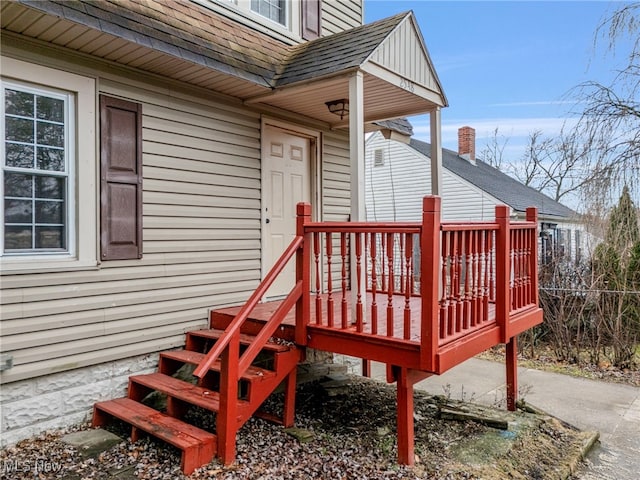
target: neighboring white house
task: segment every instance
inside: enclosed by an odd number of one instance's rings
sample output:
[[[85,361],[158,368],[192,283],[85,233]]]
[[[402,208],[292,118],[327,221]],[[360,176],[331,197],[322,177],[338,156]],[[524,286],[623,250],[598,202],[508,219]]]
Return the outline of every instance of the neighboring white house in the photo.
[[[470,127],[459,128],[459,152],[442,149],[442,214],[445,221],[485,221],[494,218],[496,205],[505,204],[510,206],[513,218],[524,219],[526,208],[532,206],[538,208],[541,236],[541,260],[555,254],[568,255],[572,258],[581,258],[584,241],[584,229],[576,212],[536,190],[521,183],[479,159],[475,155],[475,130]],[[431,175],[430,144],[411,138],[412,128],[408,121],[379,122],[383,129],[369,136],[366,142],[365,168],[366,176],[366,209],[367,221],[420,221],[422,209],[421,198],[431,193]]]

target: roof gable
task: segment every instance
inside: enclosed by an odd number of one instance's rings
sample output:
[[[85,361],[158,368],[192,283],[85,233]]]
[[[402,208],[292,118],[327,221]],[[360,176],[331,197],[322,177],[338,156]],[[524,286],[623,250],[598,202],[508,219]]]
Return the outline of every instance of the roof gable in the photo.
[[[368,61],[378,65],[398,74],[408,80],[431,91],[441,93],[443,100],[443,105],[447,104],[441,84],[428,52],[414,15],[410,13],[405,15],[403,19],[376,49],[371,54]],[[404,88],[410,88],[410,84],[406,84]]]

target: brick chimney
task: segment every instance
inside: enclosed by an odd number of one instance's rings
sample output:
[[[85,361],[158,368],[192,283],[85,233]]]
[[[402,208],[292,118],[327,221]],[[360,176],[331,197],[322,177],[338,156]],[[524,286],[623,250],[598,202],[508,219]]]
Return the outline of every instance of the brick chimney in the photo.
[[[463,157],[471,163],[475,165],[475,129],[468,126],[464,126],[458,129],[458,152],[459,156]]]

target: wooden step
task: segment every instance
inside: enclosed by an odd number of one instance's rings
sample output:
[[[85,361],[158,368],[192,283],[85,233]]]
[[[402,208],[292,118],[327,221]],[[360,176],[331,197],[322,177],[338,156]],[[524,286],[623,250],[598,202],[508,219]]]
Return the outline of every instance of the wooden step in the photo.
[[[143,375],[137,375],[129,377],[130,387],[130,395],[137,385],[141,385],[149,389],[163,393],[169,396],[193,405],[215,412],[219,411],[220,399],[219,392],[207,389],[175,378],[161,373],[154,373]],[[249,408],[249,402],[238,399],[238,410],[240,415]]]
[[[137,441],[139,434],[138,429],[158,438],[172,445],[182,451],[181,460],[181,469],[184,474],[188,475],[201,466],[211,462],[217,450],[216,435],[210,433],[177,419],[162,413],[128,398],[120,398],[113,400],[96,403],[94,407],[93,426],[100,426],[108,423],[108,416],[117,418],[132,425],[132,441]]]
[[[189,345],[189,337],[191,336],[203,338],[210,340],[218,340],[223,334],[225,330],[215,329],[204,329],[187,332],[187,345]],[[265,344],[262,349],[268,351],[278,353],[285,352],[291,349],[291,346],[276,343],[270,341]],[[256,337],[248,334],[240,333],[240,344],[245,346],[252,344]]]
[[[206,355],[202,353],[185,350],[171,350],[171,351],[160,352],[160,370],[163,366],[163,359],[167,359],[187,364],[196,365],[200,363]],[[257,382],[266,380],[276,376],[276,373],[273,371],[254,366],[250,366],[241,376],[239,379],[250,382]],[[212,365],[210,370],[220,372],[221,366],[220,360],[218,358]],[[165,371],[164,373],[169,373]]]
[[[219,329],[223,330],[230,325],[239,311],[241,307],[228,307],[222,309],[210,310],[210,327],[214,329]],[[250,335],[257,335],[262,329],[270,317],[269,312],[263,312],[261,319],[250,316],[243,324],[241,332]],[[295,324],[284,323],[273,333],[273,337],[282,339],[288,341],[294,341],[295,337]]]

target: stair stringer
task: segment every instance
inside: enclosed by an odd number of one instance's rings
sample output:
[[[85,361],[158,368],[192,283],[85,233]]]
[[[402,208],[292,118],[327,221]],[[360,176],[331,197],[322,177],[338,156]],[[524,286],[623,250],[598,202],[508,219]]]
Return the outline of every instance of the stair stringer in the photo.
[[[220,459],[225,465],[234,462],[236,451],[236,433],[256,413],[267,398],[285,381],[285,395],[283,413],[281,418],[274,415],[266,414],[256,415],[286,426],[292,426],[294,421],[296,378],[297,366],[302,357],[302,350],[292,345],[287,352],[274,353],[274,369],[275,375],[265,378],[265,382],[252,382],[249,387],[249,391],[246,400],[249,404],[243,413],[238,410],[238,390],[237,386],[238,374],[237,363],[232,368],[229,364],[225,369],[229,356],[237,362],[239,357],[239,351],[232,352],[239,343],[231,342],[222,357],[220,392],[220,408],[218,414],[216,427],[218,446],[217,451]],[[224,379],[229,374],[229,380]]]
[[[293,426],[295,403],[295,393],[297,366],[302,358],[302,353],[300,349],[292,345],[289,350],[285,352],[279,352],[274,354],[274,370],[276,375],[267,379],[263,382],[255,382],[251,384],[248,396],[249,406],[245,411],[245,414],[239,416],[239,428],[254,415],[270,420],[288,427]],[[283,381],[286,382],[284,390],[285,392],[283,414],[281,418],[274,415],[258,411],[266,399],[281,385]]]

